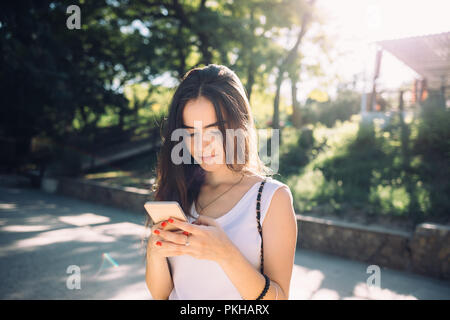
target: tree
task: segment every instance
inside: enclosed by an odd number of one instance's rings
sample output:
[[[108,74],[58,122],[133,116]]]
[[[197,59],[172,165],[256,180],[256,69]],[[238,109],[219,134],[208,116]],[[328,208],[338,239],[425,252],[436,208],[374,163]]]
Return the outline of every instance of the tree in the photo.
[[[124,126],[124,117],[131,112],[121,90],[127,81],[146,74],[157,75],[160,71],[159,63],[164,60],[156,52],[156,43],[146,43],[139,33],[125,33],[120,30],[126,22],[120,15],[125,12],[97,1],[86,1],[81,6],[81,29],[69,30],[66,25],[68,1],[23,1],[0,3],[0,46],[1,54],[0,67],[1,72],[0,82],[2,90],[2,104],[0,124],[2,135],[16,138],[20,156],[28,154],[31,138],[36,135],[45,135],[62,142],[74,129],[72,124],[76,116],[81,123],[80,130],[89,131],[95,130],[97,122],[107,107],[114,107],[119,115],[119,126]]]
[[[316,0],[310,0],[309,3],[301,3],[299,8],[293,12],[298,12],[301,22],[301,26],[293,46],[287,52],[285,57],[280,62],[278,68],[278,72],[276,80],[276,91],[274,101],[274,109],[272,125],[273,129],[279,129],[279,107],[281,86],[285,76],[286,70],[290,73],[292,81],[295,85],[298,81],[298,72],[295,70],[299,68],[295,64],[298,53],[298,49],[303,38],[308,29],[308,26],[312,17],[312,7]],[[295,97],[293,101],[294,107],[297,103],[296,94],[296,88],[294,84],[292,96]],[[291,4],[295,7],[296,3]]]

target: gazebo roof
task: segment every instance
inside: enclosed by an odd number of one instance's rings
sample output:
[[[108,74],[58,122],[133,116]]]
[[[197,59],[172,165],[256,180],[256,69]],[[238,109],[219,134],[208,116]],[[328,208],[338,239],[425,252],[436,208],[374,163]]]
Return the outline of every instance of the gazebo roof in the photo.
[[[450,87],[450,31],[444,33],[424,35],[398,39],[385,40],[376,42],[384,49],[389,52],[427,80],[427,87],[439,89],[442,85]]]

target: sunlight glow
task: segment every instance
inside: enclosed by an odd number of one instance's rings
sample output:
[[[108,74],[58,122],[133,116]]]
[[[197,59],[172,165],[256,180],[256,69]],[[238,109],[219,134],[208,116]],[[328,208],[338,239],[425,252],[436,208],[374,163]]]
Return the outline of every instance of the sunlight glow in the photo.
[[[392,290],[379,288],[375,286],[368,286],[364,283],[358,283],[355,287],[353,293],[355,297],[376,300],[417,300],[417,298],[411,295],[406,295],[398,294]]]
[[[0,210],[7,210],[16,209],[16,204],[12,203],[0,203]]]
[[[361,282],[357,282],[353,288],[353,291],[347,296],[340,296],[339,291],[324,287],[325,274],[319,270],[305,268],[305,267],[295,264],[293,270],[291,281],[290,298],[292,300],[337,300],[339,299],[346,300],[417,300],[417,298],[412,295],[408,295],[400,294],[394,291],[373,286],[369,286],[365,283]],[[336,282],[330,281],[336,285]]]
[[[11,252],[28,251],[35,250],[36,248],[65,242],[67,243],[71,242],[94,243],[113,243],[117,241],[117,239],[113,237],[97,233],[86,227],[79,227],[70,229],[66,228],[39,233],[37,236],[16,241],[6,246],[0,247],[0,256],[5,256]]]
[[[325,15],[325,27],[324,32],[335,41],[336,46],[337,58],[327,70],[328,74],[337,74],[342,80],[351,81],[356,73],[361,78],[365,77],[368,82],[371,78],[373,73],[376,46],[375,41],[446,32],[450,31],[450,19],[447,18],[450,11],[450,2],[439,0],[422,1],[418,0],[397,0],[393,1],[385,0],[376,1],[372,0],[319,0],[317,4],[319,11]],[[380,83],[387,88],[396,88],[406,82],[410,82],[418,75],[412,70],[387,52],[384,51],[380,73]]]
[[[1,231],[4,232],[36,232],[48,230],[51,227],[44,225],[27,225],[29,226],[23,225],[10,225],[8,226],[4,226],[0,228]]]
[[[88,174],[85,175],[85,179],[93,179],[112,178],[128,176],[131,176],[132,174],[131,172],[125,171],[110,171],[108,172],[104,172]]]
[[[69,224],[79,226],[84,226],[94,224],[106,223],[110,221],[110,218],[103,216],[98,215],[91,213],[86,213],[77,215],[69,216],[63,216],[58,218],[60,221]]]

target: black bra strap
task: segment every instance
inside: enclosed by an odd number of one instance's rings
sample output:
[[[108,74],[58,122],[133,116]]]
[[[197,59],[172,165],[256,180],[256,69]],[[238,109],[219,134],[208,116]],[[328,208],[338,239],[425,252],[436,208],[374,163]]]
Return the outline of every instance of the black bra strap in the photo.
[[[263,244],[262,227],[260,221],[260,204],[261,196],[266,179],[264,179],[261,183],[261,184],[258,191],[256,207],[256,212],[258,231],[259,232],[261,239],[261,263],[260,270],[261,268],[261,273],[264,274],[264,263],[263,248]]]

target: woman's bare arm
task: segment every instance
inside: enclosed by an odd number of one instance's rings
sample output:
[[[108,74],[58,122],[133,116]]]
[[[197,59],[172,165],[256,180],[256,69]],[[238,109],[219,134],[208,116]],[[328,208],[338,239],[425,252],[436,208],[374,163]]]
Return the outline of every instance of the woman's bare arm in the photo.
[[[297,226],[290,189],[281,186],[275,193],[273,197],[265,219],[263,225],[264,257],[264,271],[271,281],[270,288],[263,299],[288,299],[289,295],[290,283],[294,261],[297,238]],[[222,268],[238,290],[244,299],[256,299],[258,294],[262,291],[265,282],[264,278],[259,271],[255,269],[241,253],[238,249],[234,247],[230,251],[228,258],[221,261]]]

